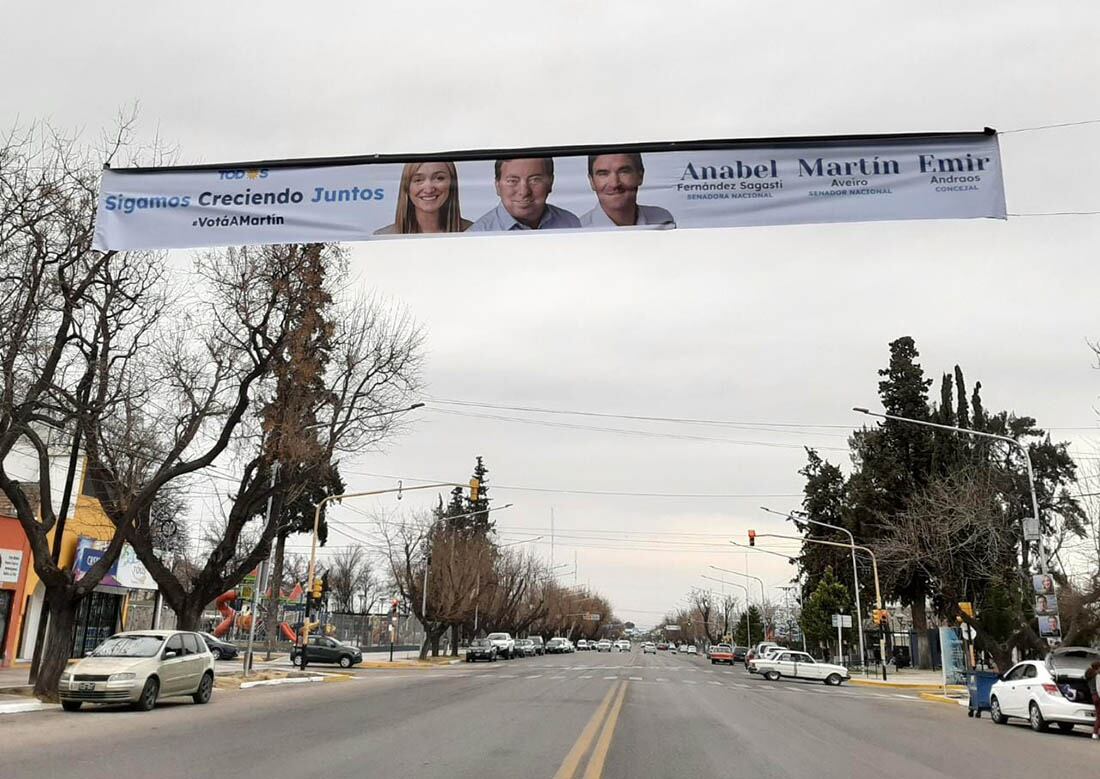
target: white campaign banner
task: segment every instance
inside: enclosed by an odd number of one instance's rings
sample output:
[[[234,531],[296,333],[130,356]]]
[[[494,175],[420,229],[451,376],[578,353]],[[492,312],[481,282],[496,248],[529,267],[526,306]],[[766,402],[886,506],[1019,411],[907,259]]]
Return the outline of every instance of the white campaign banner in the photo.
[[[460,152],[429,155],[263,162],[162,168],[107,169],[103,174],[93,243],[98,250],[142,250],[254,244],[354,241],[436,235],[568,230],[673,229],[949,218],[1006,218],[1000,150],[994,131],[976,133],[785,139],[766,141],[706,141],[608,147]]]

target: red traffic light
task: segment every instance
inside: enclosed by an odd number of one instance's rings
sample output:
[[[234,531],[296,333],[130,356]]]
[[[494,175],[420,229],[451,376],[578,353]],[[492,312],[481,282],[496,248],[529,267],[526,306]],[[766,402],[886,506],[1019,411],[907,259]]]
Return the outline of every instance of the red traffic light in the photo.
[[[756,532],[755,530],[749,530],[748,534],[749,546],[755,546]]]

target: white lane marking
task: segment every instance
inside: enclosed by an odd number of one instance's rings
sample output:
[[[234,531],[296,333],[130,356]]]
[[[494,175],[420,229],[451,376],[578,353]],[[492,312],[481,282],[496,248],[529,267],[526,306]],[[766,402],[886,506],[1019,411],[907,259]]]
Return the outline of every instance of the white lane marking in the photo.
[[[642,677],[638,676],[631,676],[630,675],[629,680],[634,681],[642,681]]]
[[[536,674],[532,675],[529,675],[525,678],[530,679],[535,679],[540,678],[544,675],[540,674]]]
[[[709,684],[720,686],[723,686],[723,683],[719,681],[710,681]]]
[[[562,675],[556,675],[558,676],[553,676],[549,678],[556,680],[559,680],[567,678],[566,676]]]
[[[594,678],[593,675],[583,675],[578,678],[582,679],[590,679]],[[556,678],[565,678],[563,677],[553,677]]]
[[[618,679],[618,675],[609,675],[602,677],[606,680],[611,680]]]
[[[763,684],[759,685],[757,685],[760,689],[773,690],[777,689],[774,686]]]
[[[517,675],[509,674],[498,674],[499,679],[500,678],[518,678]]]
[[[906,699],[916,700],[920,700],[919,696],[904,694],[898,694],[898,697]]]

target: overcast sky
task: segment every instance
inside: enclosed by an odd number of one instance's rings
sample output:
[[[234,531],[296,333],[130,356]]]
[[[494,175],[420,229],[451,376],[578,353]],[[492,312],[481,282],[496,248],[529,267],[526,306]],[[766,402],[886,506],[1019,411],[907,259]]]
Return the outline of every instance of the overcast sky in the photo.
[[[3,125],[43,118],[93,135],[127,105],[140,102],[142,131],[178,144],[181,162],[545,145],[846,133],[1011,129],[1100,118],[1099,12],[1094,1],[925,3],[906,9],[878,2],[757,4],[680,2],[416,3],[212,3],[16,4],[5,9]],[[876,370],[886,363],[888,341],[912,334],[930,376],[962,364],[969,382],[982,381],[986,407],[1032,414],[1062,438],[1091,454],[1099,376],[1086,341],[1099,337],[1095,262],[1100,217],[1093,215],[610,234],[576,234],[360,244],[350,247],[356,283],[406,306],[428,331],[427,390],[435,398],[569,410],[800,425],[857,425],[851,405],[876,405]],[[477,454],[485,456],[493,484],[571,490],[721,494],[775,497],[647,498],[492,489],[493,498],[517,505],[497,515],[504,542],[546,535],[531,547],[548,558],[550,514],[555,514],[557,562],[579,561],[579,578],[610,597],[619,615],[652,625],[715,565],[744,569],[747,556],[721,548],[747,531],[793,532],[756,507],[797,508],[804,445],[845,448],[844,428],[756,430],[468,409],[464,412],[774,444],[650,437],[425,412],[387,451],[344,465],[351,488],[384,488],[394,481],[365,474],[465,481]],[[1099,210],[1100,124],[1004,135],[1001,139],[1009,213]],[[781,559],[759,554],[747,564],[770,585],[785,583],[791,571]],[[430,497],[408,495],[401,508],[428,505]],[[339,508],[337,519],[365,523],[363,515]],[[848,464],[845,451],[825,451],[830,458]]]

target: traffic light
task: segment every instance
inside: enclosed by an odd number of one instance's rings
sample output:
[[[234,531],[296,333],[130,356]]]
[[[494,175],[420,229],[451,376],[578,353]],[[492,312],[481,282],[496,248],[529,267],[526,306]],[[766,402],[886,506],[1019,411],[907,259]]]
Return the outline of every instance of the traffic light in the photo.
[[[748,532],[748,536],[749,546],[755,546],[756,531],[750,529]]]
[[[475,478],[470,478],[470,501],[475,503],[479,500],[480,483],[479,479]]]
[[[316,601],[320,601],[323,593],[323,583],[321,577],[315,577],[313,580],[311,590],[311,598]]]
[[[876,625],[884,628],[888,626],[890,617],[889,611],[886,609],[874,609],[874,621]]]

